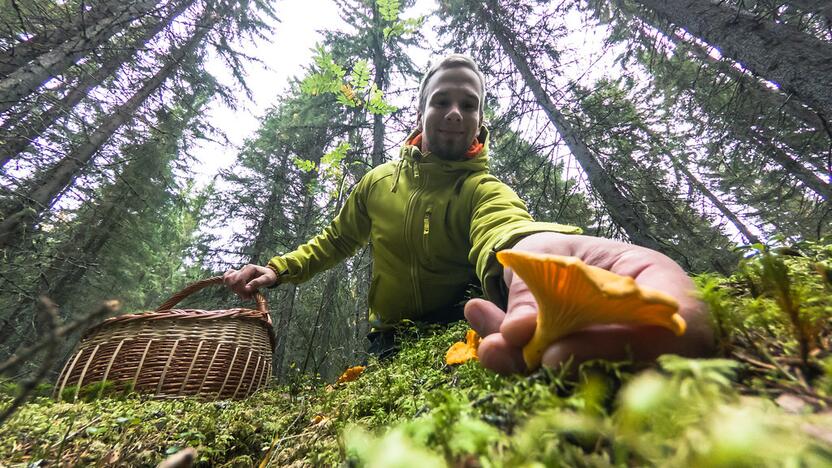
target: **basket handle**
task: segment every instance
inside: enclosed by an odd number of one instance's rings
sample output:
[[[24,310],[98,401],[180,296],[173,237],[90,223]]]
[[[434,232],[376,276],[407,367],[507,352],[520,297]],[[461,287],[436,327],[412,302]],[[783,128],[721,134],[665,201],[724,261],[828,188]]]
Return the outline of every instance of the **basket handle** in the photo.
[[[223,284],[223,276],[215,276],[191,284],[172,296],[155,310],[157,311],[168,310],[172,308],[185,298],[192,294],[209,286]],[[257,305],[257,310],[267,315],[269,315],[267,302],[265,296],[257,290],[254,295]]]

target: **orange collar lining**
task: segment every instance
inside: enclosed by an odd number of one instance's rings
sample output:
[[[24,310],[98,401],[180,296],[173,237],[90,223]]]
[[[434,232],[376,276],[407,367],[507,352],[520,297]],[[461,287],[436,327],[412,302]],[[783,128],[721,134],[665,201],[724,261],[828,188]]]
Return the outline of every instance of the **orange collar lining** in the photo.
[[[479,142],[478,138],[475,138],[471,145],[465,154],[465,157],[469,159],[476,157],[482,150],[484,146],[483,143]],[[422,133],[420,132],[407,141],[405,144],[419,147],[421,150],[422,137]]]

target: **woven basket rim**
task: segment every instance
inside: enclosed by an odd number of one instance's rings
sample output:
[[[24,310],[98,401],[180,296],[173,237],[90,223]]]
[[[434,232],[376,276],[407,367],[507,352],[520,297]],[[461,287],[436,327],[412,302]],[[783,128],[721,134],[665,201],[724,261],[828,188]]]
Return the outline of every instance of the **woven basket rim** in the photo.
[[[272,321],[270,315],[261,311],[247,308],[234,308],[221,310],[187,309],[173,309],[125,314],[109,318],[89,328],[82,336],[82,340],[87,338],[113,325],[135,321],[152,321],[169,319],[184,320],[205,320],[228,319],[238,319],[255,320],[267,328],[272,351],[275,349],[275,344]]]

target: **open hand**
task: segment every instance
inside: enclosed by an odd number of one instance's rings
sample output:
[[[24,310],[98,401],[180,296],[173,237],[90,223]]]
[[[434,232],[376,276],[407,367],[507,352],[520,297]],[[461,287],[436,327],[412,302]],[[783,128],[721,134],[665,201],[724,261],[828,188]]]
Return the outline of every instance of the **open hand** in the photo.
[[[249,300],[257,289],[264,287],[269,287],[277,282],[277,275],[271,268],[249,264],[238,270],[230,269],[223,274],[223,282],[226,286],[245,300]]]
[[[557,367],[571,360],[573,364],[593,359],[650,361],[667,352],[692,357],[708,355],[712,347],[712,333],[709,326],[705,306],[693,296],[694,284],[681,267],[667,257],[652,250],[607,239],[545,232],[528,236],[515,245],[514,249],[546,254],[578,257],[587,264],[602,268],[617,274],[633,277],[637,284],[668,293],[679,302],[679,313],[687,323],[687,333],[678,337],[668,330],[659,326],[601,325],[592,327],[567,335],[551,345],[544,353],[542,360],[544,366]],[[479,359],[483,366],[501,374],[524,372],[526,368],[521,349],[529,342],[535,331],[538,307],[535,299],[523,280],[506,267],[504,274],[504,280],[509,289],[507,310],[503,311],[493,303],[482,299],[472,299],[465,305],[465,318],[483,339],[478,350]]]

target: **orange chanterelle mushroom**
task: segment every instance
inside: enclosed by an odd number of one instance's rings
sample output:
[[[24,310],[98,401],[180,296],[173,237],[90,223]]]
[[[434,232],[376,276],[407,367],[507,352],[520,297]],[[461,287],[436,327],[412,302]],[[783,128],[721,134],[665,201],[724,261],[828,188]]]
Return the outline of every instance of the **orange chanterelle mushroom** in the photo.
[[[336,382],[336,384],[351,382],[355,380],[364,372],[365,368],[364,366],[355,366],[350,368],[343,372]]]
[[[686,325],[684,319],[677,313],[678,303],[673,297],[660,291],[638,286],[632,278],[616,274],[600,268],[587,265],[575,257],[538,254],[522,251],[507,250],[496,253],[501,264],[510,268],[523,279],[536,299],[539,308],[536,329],[532,339],[523,349],[524,359],[529,369],[535,369],[540,366],[543,353],[548,346],[563,336],[593,325],[604,324],[634,324],[657,325],[670,329],[677,335],[683,335]]]
[[[466,342],[456,342],[449,348],[446,354],[446,364],[450,365],[461,364],[470,360],[477,360],[477,349],[481,340],[481,339],[474,330],[469,329],[466,334]]]

